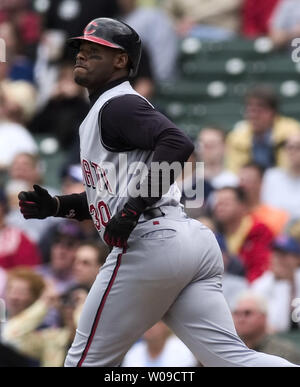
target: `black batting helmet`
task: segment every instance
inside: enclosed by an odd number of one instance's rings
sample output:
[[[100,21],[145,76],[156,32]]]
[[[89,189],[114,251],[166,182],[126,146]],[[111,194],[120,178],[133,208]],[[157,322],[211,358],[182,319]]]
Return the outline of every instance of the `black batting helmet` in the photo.
[[[141,39],[134,29],[124,23],[114,19],[106,18],[97,18],[89,23],[84,30],[83,36],[75,37],[68,40],[70,46],[78,49],[82,40],[87,41],[113,48],[121,49],[127,53],[129,58],[131,69],[130,76],[135,76],[137,72],[141,55]]]

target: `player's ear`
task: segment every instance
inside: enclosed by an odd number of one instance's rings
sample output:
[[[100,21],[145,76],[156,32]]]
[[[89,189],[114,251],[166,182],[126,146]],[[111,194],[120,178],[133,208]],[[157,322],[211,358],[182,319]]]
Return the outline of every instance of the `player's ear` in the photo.
[[[120,51],[115,57],[114,64],[117,69],[127,69],[129,64],[129,58],[127,53]]]

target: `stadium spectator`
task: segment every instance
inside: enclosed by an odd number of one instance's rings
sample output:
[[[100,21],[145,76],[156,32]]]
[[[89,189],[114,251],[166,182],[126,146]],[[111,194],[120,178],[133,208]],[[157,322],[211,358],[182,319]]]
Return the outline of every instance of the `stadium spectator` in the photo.
[[[198,160],[204,162],[204,178],[210,183],[215,190],[226,186],[238,186],[238,177],[232,172],[226,169],[224,164],[225,152],[225,132],[221,129],[212,127],[202,128],[198,136],[197,149]]]
[[[79,154],[79,145],[77,140],[79,127],[88,112],[89,108],[84,89],[75,83],[73,77],[73,71],[74,63],[68,62],[60,64],[58,78],[54,85],[50,99],[47,103],[35,116],[29,126],[30,132],[36,134],[48,134],[54,137],[58,140],[61,147],[65,151],[75,151]],[[78,147],[74,149],[75,141]]]
[[[32,83],[34,82],[34,65],[32,61],[24,54],[24,43],[21,38],[19,29],[15,22],[11,20],[0,22],[0,33],[1,39],[5,40],[5,52],[7,67],[6,71],[9,79],[14,81],[21,80],[26,81]]]
[[[0,169],[4,170],[8,169],[13,159],[18,153],[25,152],[32,154],[38,154],[38,148],[34,139],[24,125],[31,117],[34,111],[35,99],[34,90],[32,86],[25,82],[21,81],[14,82],[2,82],[0,88]]]
[[[255,38],[263,36],[267,36],[269,33],[269,24],[276,6],[280,0],[266,0],[262,1],[252,0],[244,0],[242,8],[242,24],[241,31],[243,35],[248,38]]]
[[[166,13],[161,8],[151,7],[139,6],[137,0],[117,0],[120,11],[120,19],[135,29],[140,36],[149,56],[152,72],[155,80],[159,82],[173,79],[176,74],[176,70],[178,51],[178,44],[176,34],[171,21]]]
[[[263,275],[251,284],[254,291],[258,292],[266,297],[268,304],[268,323],[272,330],[277,331],[287,331],[293,329],[299,329],[299,325],[292,320],[292,300],[300,296],[300,246],[298,242],[292,238],[286,235],[282,235],[276,238],[272,246],[271,262],[270,269],[263,274]]]
[[[41,184],[43,177],[43,167],[42,162],[37,155],[33,155],[28,153],[20,153],[15,156],[9,169],[8,178],[5,186],[5,190],[9,200],[9,211],[6,217],[7,224],[18,227],[20,229],[32,240],[37,243],[39,243],[40,238],[49,227],[62,221],[53,217],[46,219],[42,226],[37,220],[31,219],[25,220],[20,211],[19,206],[18,193],[24,190],[32,190],[33,184]],[[58,194],[58,191],[52,187],[45,187],[52,195]]]
[[[77,307],[80,307],[85,298],[75,299],[75,291],[65,295],[63,299],[59,300],[54,287],[51,283],[45,283],[42,277],[31,271],[20,268],[12,270],[9,274],[7,289],[5,298],[7,307],[8,319],[4,326],[3,335],[4,342],[12,346],[22,354],[34,359],[39,362],[41,366],[62,366],[68,346],[74,334],[75,326],[74,318]],[[56,306],[60,311],[63,320],[60,327],[55,328],[41,329],[41,325],[50,308]]]
[[[75,330],[79,320],[81,311],[85,300],[89,292],[89,288],[84,285],[76,284],[60,297],[60,311],[64,314],[63,318],[66,320],[69,320],[68,326],[73,328],[73,334],[75,334]]]
[[[30,338],[30,344],[29,346],[30,354],[40,361],[41,367],[63,367],[67,351],[74,337],[76,328],[81,311],[88,292],[87,288],[78,286],[71,289],[60,297],[55,304],[59,318],[59,322],[58,326],[50,327],[46,328],[40,327],[38,332],[33,332]]]
[[[41,265],[41,266],[37,268],[37,272],[47,279],[51,280],[54,284],[59,295],[60,295],[66,292],[76,283],[73,274],[73,267],[75,256],[80,240],[80,231],[75,222],[71,222],[61,223],[57,228],[50,249],[50,261]]]
[[[262,296],[251,291],[248,291],[240,295],[233,310],[233,316],[236,329],[238,334],[249,348],[257,351],[282,357],[296,364],[300,364],[300,351],[295,347],[291,341],[278,337],[269,333],[267,320],[268,310],[266,299]]]
[[[6,308],[6,316],[7,320],[3,327],[2,337],[4,344],[8,345],[21,356],[27,356],[32,357],[25,348],[29,345],[28,336],[33,331],[35,331],[47,312],[50,299],[46,294],[42,297],[43,292],[45,288],[45,283],[42,277],[38,275],[30,269],[19,267],[9,271],[7,283],[4,296]]]
[[[35,88],[31,84],[26,81],[15,81],[5,80],[0,83],[1,99],[1,114],[0,119],[1,123],[8,121],[9,122],[13,122],[18,124],[21,126],[26,127],[28,123],[31,119],[35,112],[36,108],[36,92]]]
[[[78,284],[86,286],[87,288],[91,288],[92,284],[93,284],[100,269],[104,264],[109,251],[106,245],[97,243],[91,242],[86,241],[81,243],[77,250],[75,254],[74,269],[74,276],[75,280]]]
[[[287,159],[287,168],[272,168],[267,171],[263,179],[262,194],[262,199],[265,203],[288,212],[290,217],[300,217],[300,211],[299,200],[300,194],[300,133],[288,138],[284,147],[285,154]]]
[[[6,289],[5,294],[6,309],[8,320],[20,314],[39,299],[45,287],[45,283],[42,277],[29,268],[19,267],[10,270],[8,276]]]
[[[283,232],[289,218],[289,214],[285,211],[279,209],[266,204],[261,201],[262,184],[264,173],[264,169],[256,163],[248,163],[240,169],[239,175],[240,181],[240,186],[243,188],[246,195],[247,203],[249,209],[249,213],[259,221],[266,224],[272,231],[275,236]]]
[[[249,90],[246,95],[246,99],[245,120],[238,123],[227,136],[227,149],[226,156],[227,166],[233,171],[238,172],[240,168],[248,162],[253,161],[265,168],[271,167],[275,165],[282,166],[286,165],[286,161],[283,149],[284,142],[290,136],[300,131],[300,126],[299,122],[291,118],[282,116],[279,111],[278,98],[272,87],[268,85],[258,85]]]
[[[198,218],[206,213],[206,204],[209,204],[209,198],[214,189],[218,189],[227,186],[238,186],[238,177],[231,171],[226,169],[224,161],[225,155],[225,134],[222,129],[208,126],[202,129],[198,135],[194,154],[189,158],[189,168],[185,169],[183,179],[178,179],[177,183],[182,191],[182,202],[185,206],[188,200],[193,200],[194,201],[198,199],[192,196],[195,191],[196,185],[204,184],[204,197],[201,197],[198,205],[195,201],[195,208],[185,208],[188,215],[194,218]],[[200,162],[204,163],[204,167],[203,171],[204,175],[204,183],[203,182],[203,175],[201,174],[196,175],[196,162]]]
[[[133,346],[127,353],[122,363],[122,367],[193,367],[197,366],[197,361],[193,355],[183,342],[170,332],[169,328],[164,323],[160,321],[143,334],[143,340],[133,345]]]
[[[163,6],[174,19],[177,26],[177,32],[181,37],[188,36],[195,36],[202,39],[213,40],[223,40],[228,39],[239,33],[240,27],[240,9],[242,1],[240,0],[229,0],[225,1],[221,0],[187,0],[183,1],[179,0],[165,0]]]
[[[265,224],[258,222],[255,218],[248,214],[248,210],[245,193],[240,187],[225,187],[214,192],[213,203],[213,215],[218,227],[218,231],[224,234],[229,253],[239,257],[245,265],[246,277],[250,282],[262,275],[264,271],[268,269],[269,265],[270,248],[270,244],[273,238],[272,232]]]
[[[32,9],[31,5],[32,1],[26,0],[10,0],[6,1],[1,1],[0,8],[0,23],[8,21],[12,21],[18,29],[20,38],[25,47],[25,55],[34,58],[35,52],[36,47],[41,37],[42,27],[42,21],[40,15]]]
[[[8,209],[8,205],[6,196],[3,190],[0,189],[0,266],[5,269],[10,269],[17,266],[37,266],[41,261],[40,253],[37,247],[22,231],[15,227],[7,225],[5,219]]]
[[[218,232],[217,227],[214,220],[211,216],[207,215],[208,216],[202,216],[197,219],[198,221],[210,229],[215,235],[221,251],[222,253],[224,265],[224,273],[233,274],[234,276],[245,277],[245,268],[243,262],[239,259],[229,253],[224,235]]]
[[[270,22],[270,31],[269,35],[276,47],[285,47],[295,38],[299,38],[300,28],[300,5],[298,0],[281,0],[278,4],[275,10],[272,18]]]
[[[20,80],[18,81],[5,81],[1,83],[1,89],[3,102],[2,111],[3,118],[1,119],[6,119],[24,126],[26,128],[35,113],[36,109],[36,102],[37,96],[35,87],[29,83],[25,81]]]
[[[27,182],[29,187],[34,185],[32,184],[40,184],[42,181],[42,165],[38,155],[34,155],[26,153],[19,153],[14,158],[9,170],[9,177],[13,180],[21,180]]]

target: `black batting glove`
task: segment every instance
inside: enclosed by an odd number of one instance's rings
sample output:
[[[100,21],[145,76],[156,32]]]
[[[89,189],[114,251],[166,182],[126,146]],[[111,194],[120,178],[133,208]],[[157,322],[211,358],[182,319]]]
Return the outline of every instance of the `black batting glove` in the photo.
[[[110,246],[114,246],[123,248],[127,248],[127,241],[131,233],[136,226],[141,213],[138,212],[132,209],[127,205],[125,205],[124,208],[111,218],[106,227],[104,235],[104,239],[106,243]]]
[[[59,203],[57,199],[49,194],[47,190],[43,188],[38,185],[33,185],[34,191],[23,191],[19,193],[18,197],[19,201],[20,211],[25,219],[44,219],[48,217],[53,216],[57,213]]]

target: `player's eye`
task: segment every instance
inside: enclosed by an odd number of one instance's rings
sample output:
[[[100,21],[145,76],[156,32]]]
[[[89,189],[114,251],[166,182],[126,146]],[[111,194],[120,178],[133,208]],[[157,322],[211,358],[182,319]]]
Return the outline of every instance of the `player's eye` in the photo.
[[[89,54],[89,58],[92,59],[100,59],[98,60],[102,59],[102,58],[101,54],[97,51],[96,50],[94,51]]]

